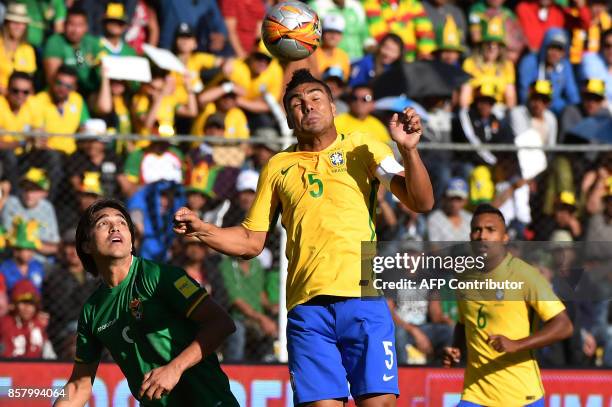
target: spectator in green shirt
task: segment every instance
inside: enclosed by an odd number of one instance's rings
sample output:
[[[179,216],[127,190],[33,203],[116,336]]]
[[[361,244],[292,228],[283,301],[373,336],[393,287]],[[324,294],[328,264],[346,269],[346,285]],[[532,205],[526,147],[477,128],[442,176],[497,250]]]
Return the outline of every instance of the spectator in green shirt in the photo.
[[[257,258],[249,260],[243,260],[227,257],[221,261],[219,266],[230,306],[230,313],[236,325],[236,332],[228,338],[223,358],[228,361],[238,361],[246,359],[255,360],[261,360],[271,353],[271,340],[277,337],[278,333],[277,323],[265,314],[265,310],[270,306],[266,292],[266,272]],[[246,350],[247,342],[253,345]]]
[[[99,73],[97,68],[99,64],[99,58],[101,49],[100,40],[88,34],[87,15],[83,9],[74,7],[68,10],[64,34],[53,34],[48,40],[43,53],[43,62],[47,83],[51,83],[57,70],[62,64],[76,68],[78,76],[78,89],[86,96],[99,87]]]
[[[60,33],[64,31],[64,25],[66,17],[66,6],[64,0],[17,0],[17,2],[26,5],[30,22],[28,25],[27,40],[34,48],[41,48],[46,37],[53,32]]]
[[[128,21],[123,4],[119,3],[109,3],[107,6],[103,21],[104,33],[104,37],[101,38],[102,52],[102,56],[106,55],[123,56],[136,56],[136,52],[133,48],[123,41],[123,37],[127,29],[127,25]]]

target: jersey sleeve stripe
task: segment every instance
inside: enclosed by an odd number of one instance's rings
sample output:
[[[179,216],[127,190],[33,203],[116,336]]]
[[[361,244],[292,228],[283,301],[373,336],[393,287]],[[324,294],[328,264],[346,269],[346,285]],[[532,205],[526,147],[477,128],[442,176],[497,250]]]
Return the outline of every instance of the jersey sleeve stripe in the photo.
[[[200,303],[209,295],[208,292],[203,291],[201,295],[195,299],[192,304],[189,308],[186,313],[186,317],[189,317],[193,311],[197,306]]]

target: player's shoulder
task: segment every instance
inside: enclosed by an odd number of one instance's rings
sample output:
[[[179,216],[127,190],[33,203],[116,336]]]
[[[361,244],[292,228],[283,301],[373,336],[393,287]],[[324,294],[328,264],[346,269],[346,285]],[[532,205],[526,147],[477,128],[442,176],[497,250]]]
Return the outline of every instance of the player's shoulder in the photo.
[[[521,281],[530,282],[535,282],[544,277],[542,277],[538,268],[527,262],[519,257],[511,256],[507,264],[508,269],[513,276]]]

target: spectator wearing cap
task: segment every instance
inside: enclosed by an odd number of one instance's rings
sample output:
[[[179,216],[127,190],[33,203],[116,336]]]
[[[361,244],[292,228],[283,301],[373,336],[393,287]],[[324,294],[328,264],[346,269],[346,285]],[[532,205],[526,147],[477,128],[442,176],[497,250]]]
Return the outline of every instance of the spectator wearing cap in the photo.
[[[190,175],[185,189],[186,195],[186,206],[197,214],[204,222],[214,223],[216,218],[216,211],[213,210],[215,202],[216,194],[214,190],[215,182],[222,167],[211,165],[205,161],[201,161],[194,165],[190,172]]]
[[[49,313],[49,320],[48,333],[57,355],[66,351],[62,346],[62,332],[70,321],[78,320],[79,312],[86,300],[99,285],[99,280],[90,273],[86,273],[76,251],[75,228],[71,227],[62,234],[61,244],[58,258],[59,262],[51,266],[47,273],[42,285],[42,305],[44,310]]]
[[[510,110],[509,118],[511,128],[515,137],[517,137],[526,132],[530,132],[531,136],[540,138],[542,145],[547,146],[554,146],[557,142],[557,131],[558,127],[557,118],[549,108],[554,92],[551,82],[546,80],[539,80],[531,84],[527,104],[522,104]]]
[[[232,0],[221,0],[219,3],[220,10],[224,18],[225,24],[227,29],[228,39],[236,57],[242,59],[247,57],[256,43],[256,39],[260,37],[261,24],[265,14],[265,5],[263,0],[244,0],[239,2]]]
[[[345,29],[339,47],[346,52],[352,62],[364,56],[364,46],[369,40],[373,40],[369,35],[365,12],[363,5],[358,0],[312,0],[308,3],[318,15],[323,18],[330,14],[335,14],[340,16],[344,19],[345,25]]]
[[[591,78],[600,79],[604,81],[606,90],[605,97],[608,103],[608,108],[612,110],[612,27],[601,34],[601,43],[599,53],[588,53],[584,56],[579,70],[581,79]]]
[[[164,48],[170,49],[173,41],[176,30],[180,23],[185,22],[194,27],[200,50],[215,54],[219,54],[223,52],[226,45],[227,35],[227,31],[223,17],[218,6],[217,0],[203,0],[195,2],[192,0],[163,0],[160,2],[161,8],[161,19],[160,46]]]
[[[468,30],[466,19],[463,11],[458,7],[452,3],[445,0],[424,0],[423,5],[429,18],[432,23],[434,31],[441,29],[446,25],[449,19],[452,19],[454,23],[457,27],[457,31],[460,37],[460,43],[464,48],[466,45],[466,37]]]
[[[468,201],[468,186],[466,182],[463,178],[453,178],[447,186],[441,208],[433,211],[427,219],[428,240],[432,242],[444,242],[451,241],[460,242],[469,240],[471,214],[464,209]]]
[[[62,65],[75,69],[78,77],[78,90],[86,96],[99,87],[99,78],[97,70],[101,48],[99,39],[89,34],[88,29],[87,15],[85,11],[77,7],[73,7],[68,12],[66,19],[65,29],[63,33],[57,33],[50,36],[46,43],[43,54],[43,63],[47,84],[52,85],[56,79],[56,74]]]
[[[346,135],[356,132],[363,132],[384,143],[388,143],[392,141],[385,125],[372,115],[375,108],[372,89],[369,86],[361,85],[353,88],[349,96],[349,112],[338,115],[335,119],[336,128],[338,132]]]
[[[123,3],[111,3],[107,4],[105,13],[103,17],[103,24],[104,34],[100,39],[101,46],[100,59],[106,55],[119,56],[135,56],[136,52],[131,46],[124,42],[123,38],[127,28],[128,19]]]
[[[570,30],[574,28],[580,28],[587,29],[591,16],[585,1],[581,0],[574,1],[572,7],[563,7],[550,0],[521,0],[516,7],[516,12],[520,23],[527,38],[528,47],[531,52],[537,52],[545,47],[545,38],[546,34],[549,30],[554,28]]]
[[[0,93],[6,96],[8,81],[10,76],[13,71],[17,71],[24,72],[28,74],[35,74],[37,67],[35,53],[33,48],[26,40],[26,31],[31,18],[28,15],[26,5],[17,3],[9,3],[4,21],[0,38]]]
[[[344,77],[348,77],[350,73],[350,61],[347,53],[339,47],[345,28],[345,22],[342,16],[335,14],[329,14],[323,18],[322,25],[322,33],[321,44],[313,54],[316,59],[319,72],[323,72],[330,67],[338,67],[342,69]]]
[[[339,114],[348,112],[348,104],[343,99],[347,85],[346,81],[346,77],[340,67],[333,66],[326,69],[322,74],[322,79],[330,88],[336,109],[336,114]]]
[[[123,172],[123,162],[112,149],[109,149],[109,141],[106,131],[105,123],[99,119],[89,119],[84,126],[84,131],[88,134],[98,136],[85,139],[80,142],[79,149],[73,154],[69,158],[66,163],[66,171],[73,195],[78,191],[84,183],[85,173],[94,173],[99,174],[100,188],[104,191],[104,195],[110,197],[119,197],[121,193],[120,188],[120,184],[126,182]]]
[[[27,8],[27,14],[30,19],[28,24],[27,37],[28,43],[38,50],[41,49],[49,33],[53,32],[58,33],[64,32],[67,10],[65,1],[53,1],[47,2],[43,8],[38,0],[19,0],[19,4],[24,4]]]
[[[62,208],[57,210],[58,214],[60,231],[65,231],[77,224],[80,217],[90,205],[106,195],[101,183],[101,173],[96,171],[85,171],[78,175],[78,180],[70,180],[80,182],[74,188],[68,196],[73,198],[72,206],[68,203],[62,205]]]
[[[36,95],[33,101],[37,110],[37,121],[34,126],[50,134],[56,133],[64,135],[76,133],[80,128],[90,117],[87,105],[78,90],[78,74],[74,67],[62,64],[55,72],[48,89],[40,92]],[[76,149],[76,143],[74,138],[67,136],[51,136],[47,138],[37,137],[37,148],[59,152],[63,154],[72,154]],[[56,160],[60,160],[55,153]],[[54,177],[58,175],[54,173]]]
[[[537,80],[547,80],[551,82],[553,91],[550,110],[559,115],[566,105],[577,104],[581,101],[577,84],[574,76],[573,69],[567,57],[568,41],[567,35],[562,29],[553,28],[547,31],[539,51],[528,54],[521,60],[518,70],[518,94],[520,103],[526,103],[529,93],[529,86]]]
[[[572,240],[579,240],[582,234],[582,226],[577,215],[577,204],[575,195],[573,191],[562,191],[557,198],[554,206],[552,231],[548,230],[549,234],[541,240],[550,240],[555,231],[562,230],[569,232]],[[547,232],[544,230],[540,232]]]
[[[463,69],[472,76],[470,84],[473,89],[486,84],[494,85],[496,91],[495,98],[496,102],[503,105],[509,109],[517,105],[517,98],[515,84],[515,70],[514,65],[507,57],[505,43],[505,30],[503,24],[503,18],[499,16],[486,20],[482,20],[480,42],[473,54],[466,59],[463,64]]]
[[[514,138],[510,130],[504,125],[499,117],[495,114],[494,109],[498,92],[492,83],[485,83],[475,89],[473,101],[469,108],[463,108],[458,111],[457,116],[453,119],[451,136],[454,143],[468,143],[474,146],[478,146],[482,144],[494,144],[513,143]],[[474,167],[479,165],[492,166],[497,162],[497,155],[488,150],[480,149],[475,151],[465,152],[456,152],[455,157],[462,169],[462,176],[467,178]]]
[[[482,29],[488,25],[493,18],[501,18],[505,34],[503,41],[506,46],[508,59],[514,63],[518,61],[526,44],[526,39],[516,15],[512,10],[504,5],[505,0],[487,0],[474,3],[469,10],[468,16],[470,35],[473,44],[477,45],[482,41],[483,35]]]
[[[13,230],[13,222],[16,217],[20,218],[25,222],[35,221],[40,228],[38,236],[41,242],[41,246],[36,250],[43,255],[52,255],[56,253],[60,239],[56,215],[53,205],[46,199],[50,186],[50,182],[44,170],[36,167],[31,167],[21,179],[19,184],[20,190],[19,197],[12,195],[8,198],[1,214],[2,224],[7,231]]]
[[[39,223],[35,220],[26,221],[19,217],[14,217],[12,226],[9,231],[8,244],[11,251],[10,257],[0,263],[0,273],[3,274],[8,291],[10,292],[19,281],[26,279],[30,281],[36,288],[39,292],[41,289],[45,273],[43,264],[34,257],[35,252],[40,249],[42,244],[39,237]]]
[[[390,33],[395,33],[400,37],[403,43],[405,59],[410,62],[416,59],[429,58],[435,49],[435,36],[432,22],[427,13],[422,2],[418,0],[403,0],[393,1],[365,0],[363,4],[366,14],[370,35],[381,45],[385,36]]]
[[[229,205],[224,205],[226,209],[222,215],[222,223],[221,227],[227,227],[239,225],[244,219],[247,213],[254,201],[259,175],[255,170],[247,169],[240,172],[236,180],[235,186],[236,192]]]
[[[581,121],[591,117],[595,117],[599,120],[612,120],[612,113],[607,109],[605,101],[605,81],[598,79],[589,79],[582,83],[581,90],[581,103],[578,105],[569,105],[563,111],[560,118],[560,132],[559,139],[561,143],[566,142],[572,137],[572,128],[580,124]]]
[[[439,25],[435,30],[436,36],[436,49],[434,54],[435,58],[447,64],[456,66],[460,65],[461,58],[466,49],[461,42],[461,34],[454,20],[451,16],[448,16],[444,24]]]
[[[22,280],[16,284],[11,293],[11,301],[14,311],[0,319],[0,357],[12,358],[55,359],[56,356],[48,339],[46,329],[46,321],[40,310],[40,296],[37,290],[29,280]]]

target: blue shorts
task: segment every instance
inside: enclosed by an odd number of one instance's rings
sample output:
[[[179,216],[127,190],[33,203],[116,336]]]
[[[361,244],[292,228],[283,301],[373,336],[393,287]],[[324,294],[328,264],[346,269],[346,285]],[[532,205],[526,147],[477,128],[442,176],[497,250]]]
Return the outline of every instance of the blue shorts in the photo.
[[[319,296],[308,302],[295,307],[288,313],[287,334],[290,373],[295,405],[302,403],[328,399],[346,399],[349,395],[348,381],[353,398],[374,393],[399,395],[397,363],[395,349],[394,325],[385,298],[352,298]]]
[[[523,407],[545,407],[544,398],[544,397],[541,398],[529,404],[527,404]],[[467,401],[461,400],[457,407],[485,407],[478,404]]]

